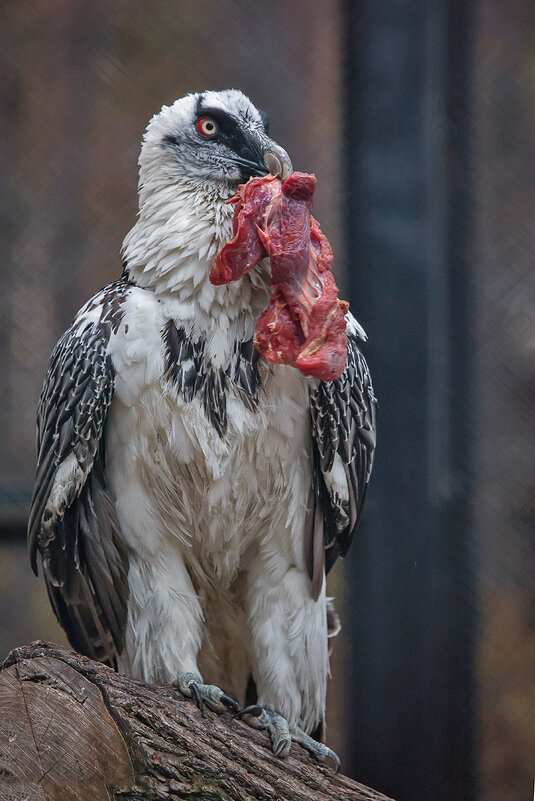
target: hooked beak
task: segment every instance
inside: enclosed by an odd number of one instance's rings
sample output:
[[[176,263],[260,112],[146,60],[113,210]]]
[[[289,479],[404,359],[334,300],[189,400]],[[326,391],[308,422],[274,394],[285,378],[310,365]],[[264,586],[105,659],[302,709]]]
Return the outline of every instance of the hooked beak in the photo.
[[[284,149],[275,143],[273,141],[263,153],[263,163],[268,172],[274,175],[278,175],[283,182],[292,174],[293,170],[292,164],[290,158]]]
[[[292,163],[286,151],[267,136],[251,138],[230,161],[239,167],[241,171],[241,182],[246,183],[252,176],[261,177],[267,174],[278,175],[283,182],[293,173]]]

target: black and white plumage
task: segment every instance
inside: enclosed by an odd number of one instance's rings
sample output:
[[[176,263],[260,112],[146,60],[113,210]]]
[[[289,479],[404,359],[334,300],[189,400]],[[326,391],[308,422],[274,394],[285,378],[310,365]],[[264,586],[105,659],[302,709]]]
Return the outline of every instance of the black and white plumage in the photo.
[[[165,108],[149,122],[140,157],[140,214],[124,245],[124,278],[104,288],[84,306],[54,350],[38,411],[38,466],[29,526],[29,545],[34,571],[40,551],[51,605],[75,648],[144,681],[177,682],[185,693],[196,682],[218,706],[217,685],[243,702],[249,676],[253,676],[260,702],[272,717],[267,723],[276,752],[287,753],[290,741],[272,721],[283,715],[295,737],[309,747],[304,736],[323,721],[328,670],[326,572],[348,548],[359,517],[372,466],[375,443],[375,400],[368,370],[356,342],[365,335],[352,316],[347,315],[348,359],[342,378],[329,384],[306,378],[293,368],[264,362],[252,344],[255,326],[270,297],[269,264],[262,263],[234,284],[215,287],[207,279],[214,255],[232,235],[232,207],[225,202],[249,175],[291,171],[288,157],[267,135],[264,116],[237,90],[190,95]]]

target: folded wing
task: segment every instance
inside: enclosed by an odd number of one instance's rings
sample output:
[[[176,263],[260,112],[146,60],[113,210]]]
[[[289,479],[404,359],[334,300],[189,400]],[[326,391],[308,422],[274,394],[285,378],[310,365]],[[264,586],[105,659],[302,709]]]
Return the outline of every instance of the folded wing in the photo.
[[[310,566],[315,595],[320,590],[324,567],[327,573],[338,557],[346,554],[359,521],[367,486],[371,473],[376,440],[376,401],[367,364],[358,347],[358,325],[349,314],[350,322],[348,329],[348,346],[346,367],[339,379],[331,382],[320,382],[310,392],[310,401],[314,447],[314,477],[316,496],[316,509],[314,531],[310,553]]]
[[[28,528],[28,542],[33,570],[37,574],[37,551],[41,554],[48,595],[58,620],[64,628],[73,647],[86,655],[113,665],[122,648],[128,596],[127,555],[114,506],[106,485],[104,431],[114,386],[114,370],[107,348],[110,332],[110,310],[120,307],[122,287],[119,282],[105,290],[93,300],[93,314],[85,325],[79,318],[59,341],[54,350],[39,402],[38,415],[38,463]],[[94,321],[99,308],[101,312],[98,322]]]

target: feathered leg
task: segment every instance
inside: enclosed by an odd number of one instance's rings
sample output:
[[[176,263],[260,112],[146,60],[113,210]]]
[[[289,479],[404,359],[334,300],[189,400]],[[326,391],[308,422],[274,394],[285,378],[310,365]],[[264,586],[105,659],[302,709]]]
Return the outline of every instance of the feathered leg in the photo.
[[[130,596],[125,648],[120,660],[120,669],[135,678],[148,682],[175,683],[183,694],[194,699],[200,708],[205,704],[216,712],[237,711],[240,705],[214,685],[205,684],[197,667],[197,659],[201,644],[203,616],[201,605],[182,560],[176,550],[170,550],[166,558],[156,565],[139,561],[136,557],[132,558],[129,572]]]
[[[251,725],[269,731],[274,753],[280,756],[287,756],[293,738],[321,760],[331,759],[336,769],[339,764],[338,757],[329,749],[308,735],[324,719],[327,676],[329,671],[325,585],[317,601],[312,598],[310,579],[304,565],[300,569],[296,564],[285,560],[283,555],[263,546],[248,573],[246,593],[246,601],[253,665],[253,676],[258,690],[258,704],[240,712]]]

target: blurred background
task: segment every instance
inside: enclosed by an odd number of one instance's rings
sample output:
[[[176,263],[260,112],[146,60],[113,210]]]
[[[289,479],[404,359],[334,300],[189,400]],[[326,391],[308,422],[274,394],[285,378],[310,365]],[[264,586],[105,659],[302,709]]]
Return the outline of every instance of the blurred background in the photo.
[[[318,175],[316,215],[334,247],[337,281],[370,338],[365,348],[380,403],[378,454],[363,524],[345,564],[336,566],[330,588],[342,610],[343,630],[335,645],[328,711],[328,741],[341,754],[344,772],[402,801],[524,801],[532,795],[535,748],[535,413],[535,6],[528,0],[364,0],[360,1],[142,0],[3,0],[0,6],[1,121],[0,418],[0,659],[13,647],[40,638],[66,642],[49,609],[43,585],[30,571],[25,546],[25,524],[34,470],[35,408],[51,349],[84,300],[121,273],[120,245],[136,216],[137,159],[142,132],[151,115],[187,91],[238,87],[270,115],[272,136],[290,152],[295,167]]]

